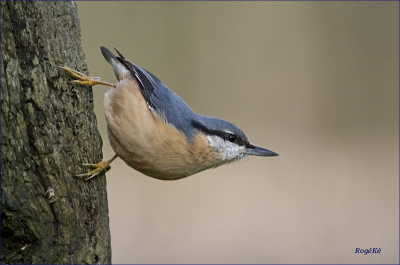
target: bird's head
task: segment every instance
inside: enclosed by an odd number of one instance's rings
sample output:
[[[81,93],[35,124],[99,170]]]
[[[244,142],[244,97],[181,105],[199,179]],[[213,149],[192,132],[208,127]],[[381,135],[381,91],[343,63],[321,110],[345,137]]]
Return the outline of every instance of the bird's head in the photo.
[[[240,160],[249,156],[277,156],[278,154],[272,151],[251,144],[245,134],[236,126],[228,121],[216,118],[202,116],[199,120],[192,121],[192,126],[206,135],[209,145],[214,151],[216,153],[222,164],[229,163]]]

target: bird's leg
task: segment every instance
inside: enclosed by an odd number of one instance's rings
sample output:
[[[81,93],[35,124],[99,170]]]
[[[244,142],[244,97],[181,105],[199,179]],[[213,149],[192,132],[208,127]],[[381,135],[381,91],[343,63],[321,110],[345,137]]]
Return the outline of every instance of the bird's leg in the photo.
[[[92,86],[100,84],[103,85],[107,86],[116,87],[116,85],[103,81],[98,77],[89,77],[82,73],[65,66],[57,66],[57,68],[59,68],[67,72],[71,75],[79,80],[70,81],[70,83],[76,83],[76,84]]]
[[[85,181],[86,181],[96,176],[102,172],[104,171],[106,172],[110,170],[111,168],[110,164],[119,156],[115,155],[109,160],[107,161],[102,161],[97,164],[82,164],[83,166],[87,166],[93,169],[90,172],[82,174],[74,175],[77,177],[85,177]]]

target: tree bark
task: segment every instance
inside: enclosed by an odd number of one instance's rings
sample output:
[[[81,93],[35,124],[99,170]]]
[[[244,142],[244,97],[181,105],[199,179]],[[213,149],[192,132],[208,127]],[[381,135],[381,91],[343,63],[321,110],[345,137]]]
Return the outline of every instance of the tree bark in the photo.
[[[111,256],[106,179],[103,174],[87,182],[73,176],[86,171],[80,164],[98,162],[102,159],[101,147],[102,143],[97,127],[96,117],[93,111],[93,96],[91,87],[70,85],[66,81],[72,79],[55,66],[64,65],[87,73],[80,37],[80,27],[75,3],[60,1],[41,1],[25,2],[1,1],[1,180],[1,263],[111,263]],[[49,187],[53,188],[55,197],[49,199],[43,195]]]

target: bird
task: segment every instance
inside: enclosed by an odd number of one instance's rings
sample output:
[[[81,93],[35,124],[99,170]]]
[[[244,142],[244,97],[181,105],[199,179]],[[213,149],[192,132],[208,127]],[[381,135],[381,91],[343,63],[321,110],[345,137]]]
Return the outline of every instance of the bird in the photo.
[[[89,172],[76,175],[88,180],[96,176],[102,172],[110,170],[110,165],[118,156],[130,167],[150,177],[162,180],[175,180],[184,178],[199,172],[243,159],[250,156],[279,156],[275,152],[259,147],[250,143],[247,137],[237,126],[230,122],[219,118],[204,116],[196,113],[189,107],[187,103],[160,81],[156,76],[126,59],[114,46],[117,56],[104,46],[100,46],[102,54],[106,60],[112,67],[118,82],[114,84],[106,82],[98,77],[91,77],[65,66],[58,67],[77,79],[69,82],[86,86],[103,85],[111,87],[105,95],[103,104],[107,127],[108,141],[116,154],[108,161],[102,161],[97,164],[82,164],[91,168]]]

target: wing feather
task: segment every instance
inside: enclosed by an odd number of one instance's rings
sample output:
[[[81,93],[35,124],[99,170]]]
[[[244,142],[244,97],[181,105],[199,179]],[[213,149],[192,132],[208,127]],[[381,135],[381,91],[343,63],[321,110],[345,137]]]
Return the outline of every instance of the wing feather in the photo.
[[[143,68],[140,67],[127,60],[118,50],[114,48],[120,57],[115,56],[105,47],[101,46],[102,53],[108,62],[115,68],[113,60],[125,66],[138,81],[141,93],[146,101],[150,109],[159,113],[170,124],[174,126],[179,130],[185,133],[188,141],[192,141],[194,138],[196,129],[193,129],[190,122],[197,117],[197,114],[193,112],[183,99],[180,98],[177,94],[170,90],[155,76],[151,73]]]
[[[148,103],[150,107],[154,109],[159,109],[154,104],[151,99],[155,94],[155,92],[157,88],[160,84],[162,84],[160,80],[152,74],[146,70],[121,57],[116,58],[127,67],[137,79],[139,82],[141,86],[140,85],[141,92],[143,96]],[[119,52],[120,57],[122,55]]]

